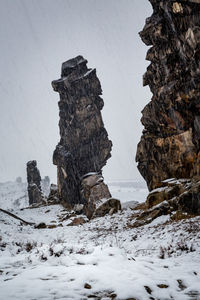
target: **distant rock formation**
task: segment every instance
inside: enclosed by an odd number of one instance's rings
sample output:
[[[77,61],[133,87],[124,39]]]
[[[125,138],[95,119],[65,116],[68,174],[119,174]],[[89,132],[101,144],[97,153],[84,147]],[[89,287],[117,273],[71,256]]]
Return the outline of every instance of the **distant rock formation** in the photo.
[[[37,167],[37,162],[34,160],[27,162],[27,176],[28,188],[29,204],[31,205],[36,203],[40,203],[43,199],[41,188],[41,178],[40,173]]]
[[[53,184],[51,184],[50,187],[50,191],[47,199],[47,203],[50,205],[51,204],[56,204],[60,203],[59,197],[58,196],[57,185]]]
[[[87,60],[80,55],[63,63],[62,66],[61,78],[52,82],[53,89],[60,94],[59,109],[60,120],[59,123],[61,139],[54,152],[53,157],[53,162],[57,167],[58,173],[57,177],[58,193],[60,199],[72,207],[76,204],[81,203],[85,204],[87,200],[81,196],[81,181],[85,174],[92,172],[101,173],[103,167],[111,156],[112,142],[108,139],[108,135],[102,120],[101,111],[104,105],[103,100],[100,96],[102,92],[101,86],[98,78],[97,78],[95,69],[88,69],[87,64]]]
[[[182,0],[178,1],[170,0],[150,0],[153,8],[153,13],[151,17],[147,19],[144,28],[140,33],[142,41],[148,46],[152,46],[147,53],[146,59],[151,62],[147,69],[143,79],[143,84],[148,85],[153,94],[151,101],[146,105],[142,112],[142,117],[141,121],[145,128],[137,149],[136,160],[138,163],[138,168],[147,183],[149,190],[156,188],[163,185],[162,181],[168,178],[192,178],[200,176],[200,0]]]
[[[50,180],[49,176],[45,176],[41,181],[41,189],[43,193],[46,197],[49,195],[50,191]]]

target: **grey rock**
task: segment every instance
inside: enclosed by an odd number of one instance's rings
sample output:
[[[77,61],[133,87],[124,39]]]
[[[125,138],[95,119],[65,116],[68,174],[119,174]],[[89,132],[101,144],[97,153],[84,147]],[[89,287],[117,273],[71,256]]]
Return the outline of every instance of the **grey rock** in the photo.
[[[199,66],[200,62],[200,25],[199,21],[200,7],[200,0],[191,1],[157,0],[150,0],[153,7],[153,13],[150,17],[146,19],[146,23],[140,34],[142,41],[147,45],[152,47],[148,50],[146,58],[150,63],[143,78],[143,84],[148,85],[153,94],[151,101],[143,108],[141,122],[145,128],[137,149],[136,160],[138,163],[138,168],[147,183],[149,190],[162,186],[162,181],[168,178],[192,178],[200,173],[200,106],[199,102],[200,88],[200,70]]]
[[[60,94],[59,109],[59,113],[60,119],[59,123],[61,139],[54,152],[53,157],[53,163],[57,166],[58,172],[57,181],[59,198],[73,208],[77,204],[84,204],[85,200],[81,195],[81,182],[83,175],[92,172],[101,173],[103,167],[111,155],[112,142],[108,139],[108,135],[102,120],[101,111],[104,105],[103,100],[100,96],[102,92],[101,86],[98,78],[97,78],[95,69],[88,69],[86,60],[81,55],[62,63],[61,78],[52,82],[53,89]]]
[[[27,176],[28,188],[29,204],[31,205],[37,203],[39,203],[43,201],[43,197],[41,189],[41,178],[40,173],[37,167],[37,162],[34,160],[32,161],[27,162]]]
[[[58,194],[57,185],[53,184],[51,184],[50,189],[49,195],[47,199],[47,203],[50,204],[56,204],[60,203],[60,200]]]

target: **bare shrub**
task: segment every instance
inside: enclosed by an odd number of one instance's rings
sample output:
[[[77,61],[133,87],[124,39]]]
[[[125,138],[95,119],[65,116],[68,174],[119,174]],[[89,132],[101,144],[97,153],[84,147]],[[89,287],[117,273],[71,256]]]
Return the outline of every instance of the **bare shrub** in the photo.
[[[172,257],[172,255],[177,256],[181,255],[183,251],[184,252],[188,253],[190,252],[194,252],[195,250],[193,243],[190,244],[185,241],[182,239],[178,241],[173,245],[171,242],[167,247],[160,246],[160,250],[159,257],[161,259],[163,259],[167,257]]]

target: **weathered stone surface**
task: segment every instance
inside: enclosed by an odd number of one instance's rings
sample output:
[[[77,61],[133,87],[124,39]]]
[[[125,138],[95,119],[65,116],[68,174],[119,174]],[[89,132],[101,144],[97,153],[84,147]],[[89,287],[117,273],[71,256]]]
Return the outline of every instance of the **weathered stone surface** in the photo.
[[[149,194],[146,201],[147,208],[150,208],[166,200],[166,201],[171,199],[179,195],[185,191],[183,185],[181,184],[175,184],[172,186],[164,187],[156,189],[149,193]]]
[[[150,103],[146,105],[142,112],[143,115],[141,121],[145,128],[137,149],[136,160],[138,163],[138,168],[147,183],[149,190],[154,189],[163,185],[162,181],[168,178],[192,178],[200,173],[200,103],[199,99],[200,95],[200,0],[194,0],[176,1],[170,0],[150,0],[153,7],[153,13],[151,17],[147,19],[144,28],[140,33],[141,38],[146,45],[153,46],[148,50],[146,59],[151,62],[147,69],[143,79],[144,85],[149,85],[153,95]]]
[[[50,185],[50,190],[49,195],[47,199],[47,203],[50,204],[58,204],[60,202],[58,194],[57,185],[53,184]]]
[[[172,179],[162,183],[166,186],[152,190],[148,196],[144,206],[141,209],[139,206],[134,209],[141,211],[136,215],[136,221],[133,225],[133,227],[141,226],[147,224],[151,222],[158,217],[162,215],[170,215],[170,220],[178,220],[193,217],[200,214],[200,182],[199,178],[193,178],[192,180],[188,179],[184,179],[178,180]]]
[[[200,214],[200,182],[195,182],[197,183],[192,184],[192,186],[178,197],[177,201],[178,203],[178,210],[196,215],[196,214]]]
[[[136,219],[136,220],[132,226],[130,227],[137,227],[145,225],[150,223],[157,218],[163,215],[167,215],[171,213],[171,211],[170,204],[165,201],[156,206],[148,209],[148,208],[145,209],[135,215]]]
[[[29,204],[31,205],[33,204],[42,202],[43,198],[41,190],[41,180],[40,173],[37,167],[37,163],[34,159],[33,161],[29,161],[27,164],[27,176],[28,188]]]
[[[102,199],[102,201],[97,204],[99,205],[96,205],[96,208],[92,217],[101,217],[107,215],[105,214],[109,214],[111,215],[121,210],[121,205],[120,200],[113,198],[109,198],[111,199]]]
[[[92,201],[88,200],[90,201],[84,206],[84,212],[86,216],[90,219],[97,217],[102,217],[106,215],[106,214],[110,214],[111,215],[121,210],[121,205],[120,200],[113,198],[106,199],[104,198],[105,199],[100,199],[97,201],[96,202]]]
[[[109,198],[111,197],[108,187],[106,184],[104,184],[102,175],[95,173],[91,175],[90,176],[90,173],[85,175],[81,182],[81,196],[83,200],[83,202],[87,203],[90,198],[93,201],[97,201],[98,199]]]
[[[89,174],[82,179],[81,192],[81,197],[83,198],[83,202],[85,202],[84,206],[83,211],[89,219],[93,218],[94,217],[99,217],[103,216],[107,214],[112,214],[116,212],[121,209],[121,204],[119,200],[112,198],[107,185],[103,182],[103,178],[100,174],[96,173],[92,173],[94,174]]]
[[[100,82],[96,75],[96,69],[88,69],[87,64],[87,60],[80,56],[69,60],[62,64],[62,69],[61,78],[52,82],[52,85],[55,91],[59,92],[60,96],[59,106],[60,114],[60,119],[59,123],[61,139],[54,152],[53,159],[53,163],[57,165],[58,173],[58,192],[59,198],[67,203],[72,207],[76,204],[83,203],[84,199],[80,194],[81,184],[81,179],[86,173],[93,172],[101,173],[102,167],[106,164],[107,160],[111,155],[112,142],[108,139],[108,135],[102,120],[101,111],[104,105],[103,100],[100,96],[102,92]]]

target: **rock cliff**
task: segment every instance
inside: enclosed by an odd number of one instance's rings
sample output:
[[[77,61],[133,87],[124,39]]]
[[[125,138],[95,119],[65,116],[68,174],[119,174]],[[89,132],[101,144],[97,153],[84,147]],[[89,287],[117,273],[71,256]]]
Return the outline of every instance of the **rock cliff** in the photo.
[[[85,175],[95,173],[101,174],[102,168],[106,163],[111,154],[112,142],[108,139],[108,135],[103,123],[101,113],[104,104],[103,100],[100,96],[102,93],[100,82],[96,75],[96,70],[87,68],[87,61],[81,55],[67,61],[62,64],[61,78],[52,82],[53,89],[60,94],[59,109],[59,114],[60,118],[59,125],[61,139],[54,152],[53,157],[53,163],[57,166],[58,194],[61,200],[66,202],[71,207],[79,203],[84,203],[87,201],[81,195],[81,182]]]
[[[138,168],[147,183],[149,190],[156,188],[163,185],[162,181],[168,178],[192,178],[200,176],[200,0],[182,0],[178,1],[168,0],[163,1],[159,0],[148,0],[152,3],[153,11],[152,16],[146,19],[146,23],[140,34],[142,40],[147,46],[151,46],[148,51],[146,58],[150,63],[143,78],[143,84],[149,86],[153,96],[151,100],[145,107],[142,112],[142,117],[141,121],[144,126],[143,134],[137,148],[136,160],[138,163]]]

